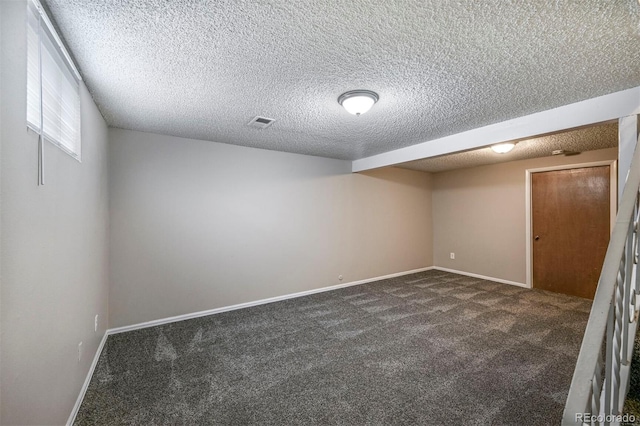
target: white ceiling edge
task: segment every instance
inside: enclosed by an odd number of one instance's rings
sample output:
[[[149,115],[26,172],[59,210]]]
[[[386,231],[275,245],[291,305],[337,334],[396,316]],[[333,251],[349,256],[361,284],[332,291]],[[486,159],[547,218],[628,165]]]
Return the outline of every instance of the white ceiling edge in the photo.
[[[517,140],[603,122],[631,115],[640,113],[640,86],[633,88],[586,100],[544,111],[467,131],[407,147],[368,157],[352,161],[352,172],[359,172],[398,164],[430,157],[479,148],[498,143]]]

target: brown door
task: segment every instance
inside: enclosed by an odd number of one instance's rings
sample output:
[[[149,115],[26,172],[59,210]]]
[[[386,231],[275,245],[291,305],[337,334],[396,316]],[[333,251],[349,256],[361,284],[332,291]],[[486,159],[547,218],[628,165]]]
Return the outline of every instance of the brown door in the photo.
[[[593,299],[610,236],[610,166],[604,166],[533,173],[532,178],[533,287],[541,289]]]

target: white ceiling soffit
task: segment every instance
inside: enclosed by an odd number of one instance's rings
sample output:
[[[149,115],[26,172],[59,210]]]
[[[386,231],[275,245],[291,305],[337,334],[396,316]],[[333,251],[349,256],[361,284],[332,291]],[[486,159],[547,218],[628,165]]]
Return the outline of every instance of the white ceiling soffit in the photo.
[[[76,60],[93,97],[110,126],[248,146],[343,159],[356,160],[630,88],[640,86],[640,7],[635,0],[599,1],[517,1],[487,0],[382,2],[371,0],[341,2],[270,0],[251,2],[228,0],[176,1],[154,0],[44,0]],[[369,112],[359,117],[347,113],[336,101],[341,92],[363,88],[377,92],[381,98]],[[245,125],[258,114],[277,120],[268,129],[258,130]]]
[[[553,151],[562,150],[575,153],[615,147],[618,145],[618,127],[617,122],[605,124],[567,131],[555,134],[519,141],[513,150],[506,154],[498,154],[492,151],[490,147],[485,148],[428,158],[405,163],[397,164],[396,167],[431,172],[438,172],[519,160],[551,156]]]
[[[635,114],[640,114],[640,87],[625,90],[525,116],[447,136],[434,140],[352,161],[352,171],[357,172],[445,154],[470,150],[503,142],[518,140],[599,123]]]

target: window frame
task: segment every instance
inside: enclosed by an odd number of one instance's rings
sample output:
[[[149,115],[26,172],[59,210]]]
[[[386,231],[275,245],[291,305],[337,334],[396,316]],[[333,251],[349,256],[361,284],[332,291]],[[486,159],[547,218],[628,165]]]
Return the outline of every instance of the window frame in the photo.
[[[48,141],[79,162],[81,162],[82,150],[82,124],[81,115],[82,107],[80,82],[82,78],[44,9],[38,0],[29,0],[27,4],[26,28],[27,32],[27,108],[25,112],[27,128],[38,134],[41,140]],[[34,112],[38,113],[39,117],[35,119]],[[74,133],[69,136],[69,129]],[[37,52],[32,51],[37,46]],[[47,131],[48,126],[52,131]]]

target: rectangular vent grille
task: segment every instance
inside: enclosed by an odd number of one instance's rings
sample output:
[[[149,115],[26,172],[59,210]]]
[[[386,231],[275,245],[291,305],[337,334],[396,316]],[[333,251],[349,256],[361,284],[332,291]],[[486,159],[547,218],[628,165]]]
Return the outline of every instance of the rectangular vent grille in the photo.
[[[257,116],[249,122],[248,125],[255,128],[263,129],[269,127],[276,120],[274,119],[258,116]]]

